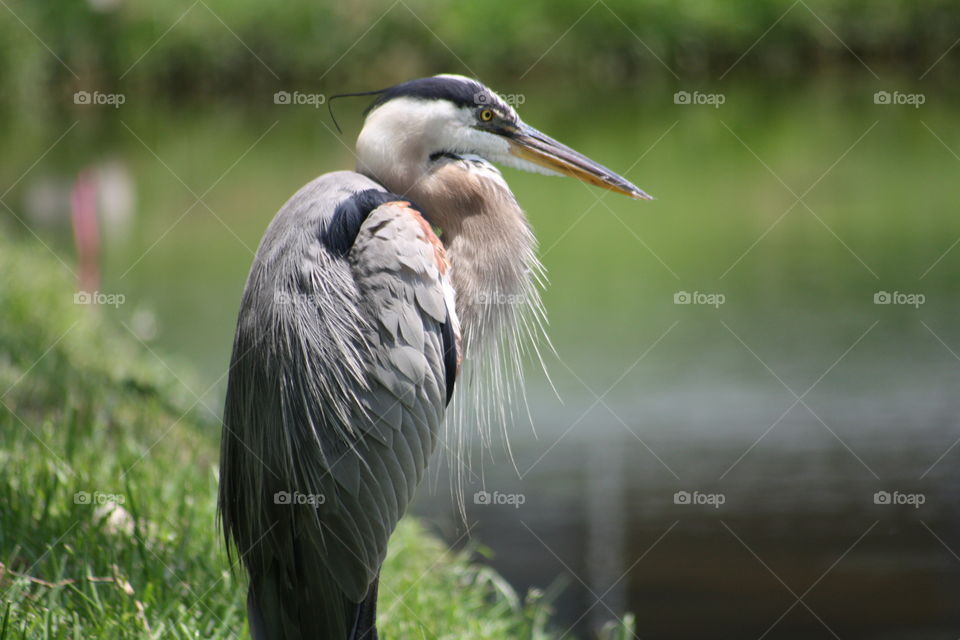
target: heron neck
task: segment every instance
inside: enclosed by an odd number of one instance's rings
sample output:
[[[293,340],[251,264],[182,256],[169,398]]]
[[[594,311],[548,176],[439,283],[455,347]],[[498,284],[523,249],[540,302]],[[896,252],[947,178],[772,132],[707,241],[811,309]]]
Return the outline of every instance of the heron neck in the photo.
[[[494,339],[505,331],[513,331],[528,305],[539,305],[535,283],[540,266],[536,258],[536,241],[522,210],[497,170],[490,165],[461,160],[441,162],[409,184],[384,184],[388,189],[407,196],[420,207],[430,222],[438,228],[451,263],[453,284],[457,294],[457,309],[465,341],[468,345],[488,336]]]

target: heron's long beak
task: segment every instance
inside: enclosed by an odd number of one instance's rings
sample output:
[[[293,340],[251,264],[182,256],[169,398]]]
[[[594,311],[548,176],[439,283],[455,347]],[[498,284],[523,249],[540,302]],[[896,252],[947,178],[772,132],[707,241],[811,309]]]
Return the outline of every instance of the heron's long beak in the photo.
[[[509,135],[510,151],[515,156],[542,166],[551,170],[612,191],[637,199],[652,199],[652,197],[626,179],[578,152],[566,146],[528,125],[522,123]]]

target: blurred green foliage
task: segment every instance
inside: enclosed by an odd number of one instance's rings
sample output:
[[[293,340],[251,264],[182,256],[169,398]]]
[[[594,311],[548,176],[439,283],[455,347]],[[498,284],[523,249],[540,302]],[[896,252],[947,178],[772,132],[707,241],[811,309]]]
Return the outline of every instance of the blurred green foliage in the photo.
[[[68,94],[80,87],[121,89],[167,97],[201,94],[233,95],[292,82],[320,88],[376,86],[423,74],[454,70],[491,79],[531,77],[555,78],[557,73],[579,72],[600,84],[639,84],[652,77],[719,75],[748,51],[740,65],[798,72],[841,61],[857,66],[857,58],[913,67],[918,76],[954,44],[960,28],[957,0],[726,0],[562,0],[439,2],[420,0],[329,2],[265,2],[258,0],[166,0],[133,3],[127,0],[9,0],[0,11],[0,93],[20,105],[56,87]],[[762,34],[764,46],[750,49]]]

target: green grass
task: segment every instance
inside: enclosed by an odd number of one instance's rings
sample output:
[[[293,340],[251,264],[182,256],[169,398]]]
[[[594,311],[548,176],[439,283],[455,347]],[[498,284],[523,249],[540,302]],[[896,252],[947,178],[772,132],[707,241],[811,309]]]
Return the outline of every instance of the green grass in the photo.
[[[69,275],[37,245],[21,247],[0,236],[0,569],[0,640],[27,638],[246,638],[243,575],[229,569],[215,523],[215,509],[218,424],[188,391],[191,381],[175,376],[145,345],[110,316],[112,307],[75,305]],[[467,553],[451,552],[415,520],[403,520],[392,540],[381,587],[380,625],[385,638],[457,638],[462,639],[549,638],[547,605],[536,593],[521,600],[493,570],[470,561]],[[113,495],[115,503],[96,504]]]

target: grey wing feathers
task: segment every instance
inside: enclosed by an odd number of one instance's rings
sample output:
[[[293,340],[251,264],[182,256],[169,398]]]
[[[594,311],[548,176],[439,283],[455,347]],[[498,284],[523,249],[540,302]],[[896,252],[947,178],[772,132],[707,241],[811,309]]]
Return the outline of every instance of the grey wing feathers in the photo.
[[[244,293],[228,384],[221,459],[220,511],[228,544],[234,543],[251,575],[251,597],[259,626],[296,638],[308,629],[333,638],[350,627],[351,604],[365,599],[386,553],[387,540],[413,496],[434,446],[444,413],[449,383],[450,333],[458,332],[451,291],[428,226],[407,204],[385,203],[367,214],[346,257],[323,246],[323,232],[339,202],[364,189],[383,189],[368,179],[349,171],[321,177],[302,189],[281,210],[263,238]],[[324,602],[298,602],[293,586],[313,582],[311,594],[328,594]],[[311,627],[305,616],[330,618]]]
[[[358,461],[358,467],[347,469],[358,477],[344,477],[335,466],[332,472],[340,487],[349,490],[340,496],[340,514],[328,524],[332,536],[355,553],[344,556],[340,586],[351,596],[362,596],[382,562],[386,549],[386,540],[414,494],[435,444],[446,404],[442,397],[446,385],[442,325],[450,319],[446,309],[439,319],[422,306],[421,299],[444,301],[441,276],[435,263],[434,251],[412,211],[404,206],[386,203],[371,212],[361,227],[348,258],[358,288],[363,315],[369,319],[366,335],[369,346],[368,391],[361,395],[352,423],[363,432],[356,449],[347,453]]]

